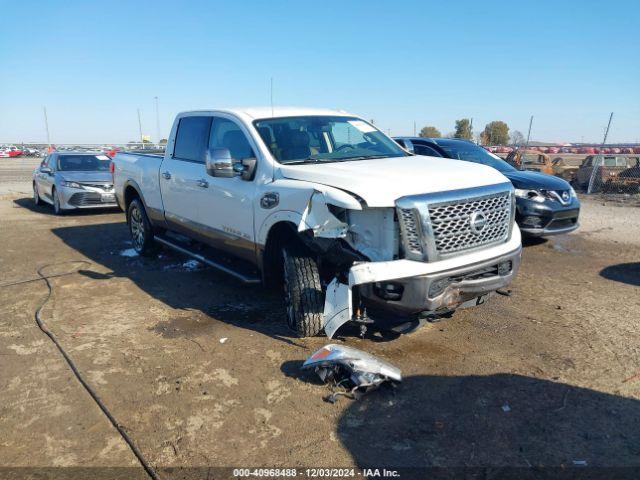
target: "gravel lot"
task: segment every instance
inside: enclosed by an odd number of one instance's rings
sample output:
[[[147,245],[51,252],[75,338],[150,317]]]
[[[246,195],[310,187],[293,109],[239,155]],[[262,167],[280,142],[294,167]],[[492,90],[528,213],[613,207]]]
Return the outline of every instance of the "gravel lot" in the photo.
[[[52,342],[37,327],[33,314],[48,294],[45,282],[34,280],[40,267],[54,289],[41,314],[86,379],[152,466],[159,469],[180,466],[380,467],[387,466],[571,466],[584,461],[590,466],[640,466],[640,209],[584,200],[581,229],[574,234],[526,244],[521,270],[510,297],[496,296],[485,306],[458,312],[451,318],[395,339],[375,332],[363,340],[349,333],[337,340],[380,356],[401,367],[405,380],[396,390],[384,389],[356,401],[342,399],[334,405],[322,401],[329,388],[300,373],[300,362],[326,342],[326,338],[296,339],[287,331],[278,298],[257,289],[240,286],[223,275],[165,251],[152,260],[131,255],[123,216],[120,212],[84,213],[55,217],[47,207],[35,208],[28,196],[30,171],[38,160],[0,160],[0,262],[3,267],[0,285],[0,467],[139,466],[130,449],[73,375]]]

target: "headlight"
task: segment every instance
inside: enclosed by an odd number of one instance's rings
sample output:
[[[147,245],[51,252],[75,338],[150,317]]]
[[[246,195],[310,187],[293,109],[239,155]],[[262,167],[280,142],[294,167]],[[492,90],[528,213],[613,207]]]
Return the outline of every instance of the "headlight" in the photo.
[[[80,184],[76,182],[63,180],[61,183],[62,186],[67,187],[81,189],[83,189],[83,186]]]
[[[515,189],[515,193],[516,197],[524,198],[527,199],[532,200],[539,203],[543,203],[546,199],[544,195],[540,191],[531,189]]]

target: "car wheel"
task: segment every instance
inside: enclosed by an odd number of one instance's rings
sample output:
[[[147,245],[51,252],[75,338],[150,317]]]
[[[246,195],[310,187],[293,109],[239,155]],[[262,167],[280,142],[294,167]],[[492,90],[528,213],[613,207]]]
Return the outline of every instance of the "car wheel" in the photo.
[[[63,215],[64,213],[64,209],[62,209],[57,191],[54,187],[52,190],[53,206],[54,213],[57,215]]]
[[[127,220],[129,227],[132,243],[134,248],[139,255],[149,255],[153,253],[155,245],[153,238],[153,231],[141,201],[136,198],[130,204],[127,213]]]
[[[33,182],[33,200],[35,205],[38,206],[42,203],[41,202],[36,182]]]
[[[317,261],[308,251],[298,244],[291,244],[283,248],[284,291],[287,322],[290,328],[294,330],[299,337],[308,337],[315,336],[323,329],[324,294],[322,289]]]

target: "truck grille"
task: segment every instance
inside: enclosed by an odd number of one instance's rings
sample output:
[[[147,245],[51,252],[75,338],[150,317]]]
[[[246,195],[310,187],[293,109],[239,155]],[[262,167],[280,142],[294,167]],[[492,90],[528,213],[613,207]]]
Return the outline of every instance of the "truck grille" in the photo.
[[[511,209],[510,192],[504,193],[471,201],[457,202],[429,206],[429,215],[434,235],[436,251],[441,254],[446,254],[507,240],[510,224]],[[484,216],[483,226],[479,231],[472,226],[472,217],[475,213]]]
[[[485,187],[481,187],[455,191],[404,197],[396,201],[398,221],[400,225],[402,244],[405,257],[416,260],[429,261],[504,242],[510,237],[514,214],[514,200],[511,192],[512,187],[509,183]]]
[[[402,231],[405,241],[406,249],[415,254],[422,254],[423,251],[418,227],[415,214],[412,209],[400,209],[399,213]]]

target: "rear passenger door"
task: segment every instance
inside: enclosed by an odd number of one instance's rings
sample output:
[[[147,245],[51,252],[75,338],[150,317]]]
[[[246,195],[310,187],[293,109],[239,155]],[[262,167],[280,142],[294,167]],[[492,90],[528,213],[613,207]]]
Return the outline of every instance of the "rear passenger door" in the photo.
[[[196,237],[199,229],[198,209],[205,197],[207,182],[205,167],[205,157],[212,117],[200,115],[186,115],[179,119],[172,154],[166,156],[161,166],[159,179],[166,220],[171,229]]]

